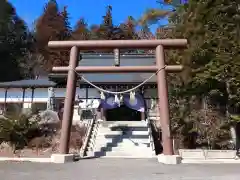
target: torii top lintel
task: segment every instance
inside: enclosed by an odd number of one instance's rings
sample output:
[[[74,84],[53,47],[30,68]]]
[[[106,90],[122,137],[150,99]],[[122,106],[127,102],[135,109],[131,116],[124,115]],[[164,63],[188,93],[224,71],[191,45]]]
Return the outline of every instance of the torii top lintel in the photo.
[[[105,49],[113,49],[117,48],[122,49],[130,49],[128,48],[135,49],[153,49],[160,45],[161,45],[165,48],[170,49],[174,49],[185,48],[187,45],[187,40],[185,39],[160,39],[158,40],[98,40],[78,41],[50,41],[47,45],[51,48],[65,48],[69,49],[74,46],[79,47],[77,48],[86,50]]]

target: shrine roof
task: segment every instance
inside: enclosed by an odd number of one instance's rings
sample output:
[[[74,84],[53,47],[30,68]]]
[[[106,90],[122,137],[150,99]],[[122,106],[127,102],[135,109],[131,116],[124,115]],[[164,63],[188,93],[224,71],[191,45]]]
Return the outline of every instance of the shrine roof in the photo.
[[[52,87],[56,86],[57,83],[54,82],[49,80],[48,78],[43,78],[41,79],[37,79],[21,80],[17,81],[1,82],[0,84],[0,88],[28,88],[45,87]]]
[[[102,84],[122,83],[126,83],[131,84],[142,82],[153,74],[149,73],[109,73],[111,74],[103,73],[95,73],[93,74],[80,74],[82,75],[88,80],[93,83]],[[150,66],[155,65],[155,56],[151,54],[146,54],[148,55],[142,54],[124,54],[120,56],[120,66]],[[79,62],[79,66],[114,66],[114,54],[83,54],[81,55],[81,59]],[[67,74],[65,74],[53,73],[49,75],[50,79],[54,81],[58,80],[63,79],[66,81]],[[155,83],[156,81],[156,77],[154,77],[148,82],[151,83]],[[81,83],[83,83],[84,84],[85,83],[81,81]]]

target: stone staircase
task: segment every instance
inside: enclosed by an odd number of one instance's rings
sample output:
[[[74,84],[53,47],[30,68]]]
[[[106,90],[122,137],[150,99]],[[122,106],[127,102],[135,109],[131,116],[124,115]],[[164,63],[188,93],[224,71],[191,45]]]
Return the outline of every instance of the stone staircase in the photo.
[[[151,137],[149,129],[147,122],[143,121],[114,121],[110,122],[104,121],[97,121],[94,125],[92,133],[88,143],[85,155],[89,156],[102,157],[112,157],[135,158],[151,158],[155,156],[155,153],[151,145]]]

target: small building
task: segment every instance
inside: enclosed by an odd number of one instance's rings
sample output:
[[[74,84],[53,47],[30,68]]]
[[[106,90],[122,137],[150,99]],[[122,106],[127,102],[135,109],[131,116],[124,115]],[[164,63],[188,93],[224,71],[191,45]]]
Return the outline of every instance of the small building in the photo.
[[[113,74],[108,74],[100,73],[98,74],[79,74],[76,92],[74,114],[73,120],[80,120],[83,112],[82,110],[91,109],[95,112],[100,112],[98,118],[109,121],[132,120],[130,121],[144,120],[147,116],[156,117],[157,110],[156,105],[157,92],[156,87],[156,77],[154,76],[141,86],[133,91],[131,96],[127,93],[121,96],[114,96],[108,93],[104,93],[105,98],[101,97],[104,95],[98,90],[93,85],[108,91],[124,91],[135,87],[143,82],[153,74],[145,73]],[[51,109],[59,111],[64,100],[66,90],[67,74],[61,74],[49,74],[48,77],[42,77],[32,80],[25,80],[9,82],[4,82],[0,83],[0,105],[1,113],[4,113],[14,107],[25,108],[32,108],[33,106],[40,110]],[[114,66],[114,54],[82,54],[79,62],[79,66]],[[148,66],[155,65],[155,55],[150,55],[124,54],[120,56],[121,66]],[[83,77],[93,84],[85,83],[79,76],[85,76]]]

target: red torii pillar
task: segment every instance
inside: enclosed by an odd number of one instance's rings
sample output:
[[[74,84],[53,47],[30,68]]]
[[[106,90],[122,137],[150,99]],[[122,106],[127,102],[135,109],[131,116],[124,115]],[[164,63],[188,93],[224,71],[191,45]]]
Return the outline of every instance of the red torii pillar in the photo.
[[[64,105],[64,110],[62,124],[62,129],[60,143],[60,154],[69,154],[69,145],[70,133],[72,122],[74,101],[75,97],[76,83],[76,72],[83,73],[137,73],[135,72],[144,73],[153,73],[158,71],[157,76],[158,98],[160,117],[160,121],[162,132],[163,154],[166,155],[173,155],[173,145],[171,133],[171,129],[169,112],[168,91],[166,77],[166,72],[179,72],[184,68],[180,65],[165,66],[164,49],[168,49],[181,48],[186,47],[187,43],[187,39],[163,39],[161,40],[119,40],[77,41],[50,41],[47,45],[51,48],[66,48],[71,49],[70,54],[70,61],[68,67],[53,67],[52,72],[68,72],[68,73],[65,102]],[[123,66],[117,67],[103,66],[95,67],[77,66],[78,62],[79,50],[113,49],[138,49],[152,49],[156,48],[156,66]],[[157,70],[162,69],[159,71]]]

